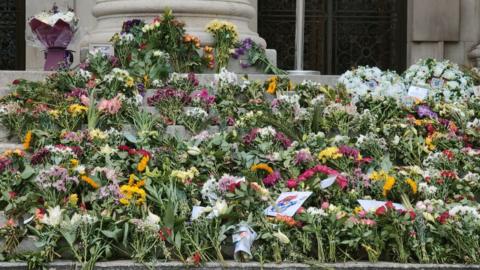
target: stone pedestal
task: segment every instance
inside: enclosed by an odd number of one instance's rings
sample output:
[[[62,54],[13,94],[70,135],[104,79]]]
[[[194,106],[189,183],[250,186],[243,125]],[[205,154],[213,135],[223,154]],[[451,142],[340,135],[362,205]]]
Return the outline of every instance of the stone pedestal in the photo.
[[[214,19],[227,20],[237,25],[241,40],[250,37],[256,42],[266,47],[266,42],[255,32],[251,29],[249,25],[252,19],[256,18],[256,10],[251,0],[146,0],[96,0],[96,4],[93,9],[93,13],[97,20],[97,26],[85,36],[81,43],[82,49],[88,49],[89,44],[94,43],[107,43],[115,32],[120,32],[123,21],[135,18],[143,19],[149,21],[158,16],[163,14],[165,8],[171,8],[178,19],[186,23],[187,32],[200,38],[202,44],[207,45],[211,45],[213,41],[212,37],[204,31],[207,23]]]

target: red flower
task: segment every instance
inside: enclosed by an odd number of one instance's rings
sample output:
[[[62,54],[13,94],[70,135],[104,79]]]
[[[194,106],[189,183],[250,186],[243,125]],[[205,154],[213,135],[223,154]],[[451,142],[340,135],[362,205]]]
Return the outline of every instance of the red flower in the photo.
[[[453,171],[445,170],[447,171],[442,171],[441,174],[442,177],[453,179],[456,179],[457,177],[456,173]]]
[[[194,264],[198,266],[200,264],[201,260],[201,256],[199,252],[197,251],[193,254],[192,258],[194,262]]]
[[[377,208],[375,212],[375,215],[380,216],[385,214],[387,210],[388,209],[384,206],[380,206],[382,207]]]
[[[20,84],[20,80],[16,79],[12,82],[13,85],[17,85]]]
[[[230,185],[228,187],[229,192],[234,193],[236,188],[236,183],[230,183]]]
[[[117,147],[119,148],[118,149],[121,151],[129,151],[130,149],[131,148],[126,145],[121,145]]]
[[[151,154],[149,151],[142,149],[140,149],[136,151],[138,155],[139,154],[142,155],[142,156],[151,158],[152,155]]]
[[[388,201],[385,203],[385,207],[388,209],[394,209],[393,202],[392,201]]]
[[[408,211],[409,216],[410,214],[410,219],[413,220],[416,218],[416,214],[413,210],[409,210],[411,211]]]
[[[454,153],[451,151],[447,149],[448,150],[444,150],[443,153],[447,158],[448,160],[452,160],[454,157]]]
[[[445,224],[448,219],[450,216],[448,211],[446,211],[443,213],[438,217],[437,216],[437,221],[442,224]]]
[[[9,199],[14,199],[16,197],[17,193],[13,191],[10,191],[9,193],[8,191]]]

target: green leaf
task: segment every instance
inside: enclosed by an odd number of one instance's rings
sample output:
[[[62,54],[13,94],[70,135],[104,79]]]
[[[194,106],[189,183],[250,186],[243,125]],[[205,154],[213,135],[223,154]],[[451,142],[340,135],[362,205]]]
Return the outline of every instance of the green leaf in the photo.
[[[32,167],[27,165],[24,171],[22,172],[21,177],[23,179],[27,179],[31,177],[35,172],[35,171]]]

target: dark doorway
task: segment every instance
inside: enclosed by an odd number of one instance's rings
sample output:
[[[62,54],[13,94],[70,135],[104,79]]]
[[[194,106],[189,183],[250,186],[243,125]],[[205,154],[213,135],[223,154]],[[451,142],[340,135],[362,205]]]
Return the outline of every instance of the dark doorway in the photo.
[[[377,66],[384,69],[403,71],[406,64],[406,36],[407,0],[306,0],[305,45],[305,69],[319,70],[324,74],[340,74],[354,66],[361,65]],[[295,15],[296,0],[258,0],[258,33],[267,40],[268,47],[277,50],[279,68],[292,69],[294,65]]]
[[[25,23],[26,25],[25,16],[25,0],[1,0],[0,5],[0,70],[25,70]]]

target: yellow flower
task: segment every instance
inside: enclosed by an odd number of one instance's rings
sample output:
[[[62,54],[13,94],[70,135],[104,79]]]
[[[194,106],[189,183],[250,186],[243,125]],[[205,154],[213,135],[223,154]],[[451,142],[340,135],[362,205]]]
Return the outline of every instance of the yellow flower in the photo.
[[[77,167],[79,163],[80,162],[76,159],[72,159],[71,158],[70,163],[72,167],[73,168]]]
[[[107,134],[98,129],[94,129],[89,131],[89,134],[92,139],[100,139],[102,140],[107,138],[108,137]]]
[[[434,139],[436,135],[436,133],[433,134],[425,138],[425,143],[427,146],[428,150],[432,151],[436,149],[436,145],[433,142]]]
[[[383,195],[386,197],[388,194],[393,188],[393,185],[394,187],[396,181],[394,177],[389,175],[387,175],[385,179],[385,182],[383,188]]]
[[[359,206],[354,209],[354,213],[357,214],[359,213],[364,209],[360,206]]]
[[[81,179],[92,187],[92,188],[97,189],[99,188],[99,184],[98,184],[91,178],[85,175],[83,175],[82,174]]]
[[[77,205],[78,199],[78,195],[74,193],[75,194],[71,194],[68,199],[69,203],[72,205]]]
[[[24,139],[23,146],[24,150],[28,150],[30,147],[30,145],[32,137],[32,131],[29,130],[26,134]]]
[[[407,181],[406,182],[410,187],[414,195],[415,194],[416,194],[418,189],[417,184],[413,179],[409,178],[405,180]]]
[[[141,172],[145,171],[145,170],[147,166],[149,161],[149,157],[150,156],[146,155],[144,156],[143,156],[137,166],[137,171]]]
[[[342,157],[342,155],[339,151],[337,147],[330,147],[326,148],[319,153],[318,158],[322,163],[324,163],[328,160],[334,160]]]
[[[267,93],[273,95],[276,93],[277,83],[277,77],[275,76],[270,79],[270,82],[267,89]]]
[[[386,176],[386,174],[383,170],[378,172],[376,171],[372,172],[369,177],[371,179],[375,181],[383,180]]]
[[[273,173],[273,169],[267,164],[263,163],[259,163],[261,164],[256,164],[251,167],[251,171],[254,172],[256,172],[258,170],[263,170],[267,172],[268,174],[272,174]]]
[[[123,197],[119,200],[121,204],[125,205],[129,205],[132,201],[139,205],[144,204],[146,201],[146,194],[145,190],[141,188],[144,184],[144,180],[139,181],[135,185],[134,180],[134,175],[132,174],[129,179],[129,183],[126,185],[122,185],[120,188],[120,193],[121,193]]]
[[[195,177],[199,175],[199,171],[194,167],[191,167],[190,169],[186,171],[174,170],[171,172],[171,176],[177,178],[182,182],[184,183],[188,180],[192,180]]]
[[[128,76],[126,80],[126,86],[129,87],[133,87],[134,85],[134,79],[132,77]]]
[[[73,104],[69,106],[68,111],[70,113],[76,116],[80,115],[87,111],[88,109],[87,107],[79,104]]]
[[[54,118],[55,118],[55,119],[59,117],[60,113],[60,111],[58,110],[52,110],[48,111],[48,114]]]

